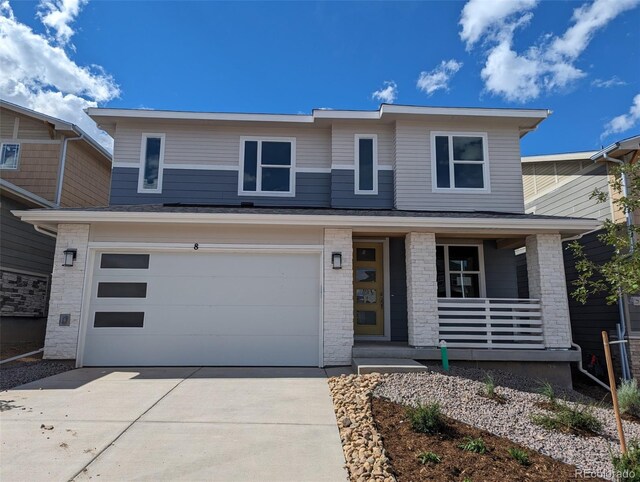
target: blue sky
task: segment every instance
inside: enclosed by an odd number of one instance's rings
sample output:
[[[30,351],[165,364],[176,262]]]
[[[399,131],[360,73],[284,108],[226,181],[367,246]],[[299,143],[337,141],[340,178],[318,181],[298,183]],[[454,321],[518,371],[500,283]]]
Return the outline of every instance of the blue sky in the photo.
[[[640,132],[640,0],[543,1],[529,0],[487,0],[424,2],[187,2],[44,0],[37,2],[3,0],[1,9],[0,40],[12,39],[11,45],[0,46],[0,66],[5,74],[9,65],[21,64],[14,78],[0,82],[1,97],[87,126],[77,111],[89,105],[116,107],[215,111],[309,113],[312,108],[375,109],[382,100],[414,105],[549,108],[555,113],[522,142],[523,155],[594,149]]]

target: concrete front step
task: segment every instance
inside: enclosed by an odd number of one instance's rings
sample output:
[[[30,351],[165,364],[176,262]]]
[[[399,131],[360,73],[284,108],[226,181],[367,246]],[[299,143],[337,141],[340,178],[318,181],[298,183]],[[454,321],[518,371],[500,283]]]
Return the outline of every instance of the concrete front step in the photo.
[[[355,372],[359,375],[371,373],[397,373],[420,372],[427,370],[425,366],[418,362],[412,359],[388,358],[352,358],[352,365]]]

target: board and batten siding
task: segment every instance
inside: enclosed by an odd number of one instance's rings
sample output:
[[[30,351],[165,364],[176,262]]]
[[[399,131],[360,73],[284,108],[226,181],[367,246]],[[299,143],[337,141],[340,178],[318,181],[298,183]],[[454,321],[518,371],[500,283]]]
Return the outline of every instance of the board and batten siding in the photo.
[[[332,159],[333,164],[343,166],[355,166],[355,135],[376,134],[377,140],[378,166],[384,166],[393,167],[395,163],[393,139],[395,131],[393,124],[369,124],[363,122],[359,123],[337,123],[333,125],[331,133],[332,135],[331,141]]]
[[[493,211],[506,212],[524,212],[524,202],[520,156],[520,145],[519,132],[517,128],[486,120],[473,122],[421,122],[397,121],[395,147],[396,153],[396,175],[395,204],[397,209]],[[474,132],[486,132],[488,143],[489,180],[490,192],[432,192],[431,131]]]
[[[114,164],[140,164],[142,133],[165,133],[164,163],[175,165],[199,165],[212,167],[219,166],[225,167],[234,166],[239,167],[240,137],[284,137],[296,139],[296,167],[328,169],[331,167],[331,129],[308,126],[268,127],[246,125],[237,127],[229,126],[213,126],[200,123],[173,123],[161,122],[131,123],[122,122],[117,124],[114,145]]]

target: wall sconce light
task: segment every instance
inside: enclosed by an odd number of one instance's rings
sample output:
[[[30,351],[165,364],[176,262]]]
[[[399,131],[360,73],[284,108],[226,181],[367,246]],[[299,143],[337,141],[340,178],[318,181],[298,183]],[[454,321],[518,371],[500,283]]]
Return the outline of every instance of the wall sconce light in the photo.
[[[69,267],[73,266],[75,260],[77,256],[77,250],[75,249],[66,249],[64,252],[64,262],[62,266]]]
[[[342,253],[340,252],[333,252],[332,255],[332,263],[333,269],[342,269]]]

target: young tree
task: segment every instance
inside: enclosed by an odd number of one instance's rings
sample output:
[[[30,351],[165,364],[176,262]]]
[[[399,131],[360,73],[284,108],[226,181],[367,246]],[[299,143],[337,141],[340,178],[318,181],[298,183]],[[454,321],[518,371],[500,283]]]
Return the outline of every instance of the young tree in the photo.
[[[597,263],[587,258],[582,245],[577,240],[568,245],[575,257],[578,277],[573,283],[575,288],[571,295],[577,300],[584,304],[591,295],[604,293],[609,304],[615,303],[621,295],[634,295],[640,293],[640,251],[637,240],[640,236],[640,226],[628,225],[623,222],[616,223],[608,219],[604,224],[604,231],[597,236],[601,242],[613,248],[614,253],[610,260],[603,263]],[[608,192],[598,189],[591,194],[591,198],[601,203],[611,202],[615,209],[619,209],[626,216],[640,211],[640,162],[620,164],[613,168],[613,179],[610,184],[612,195],[610,201]],[[623,178],[626,182],[626,196],[623,190]]]

